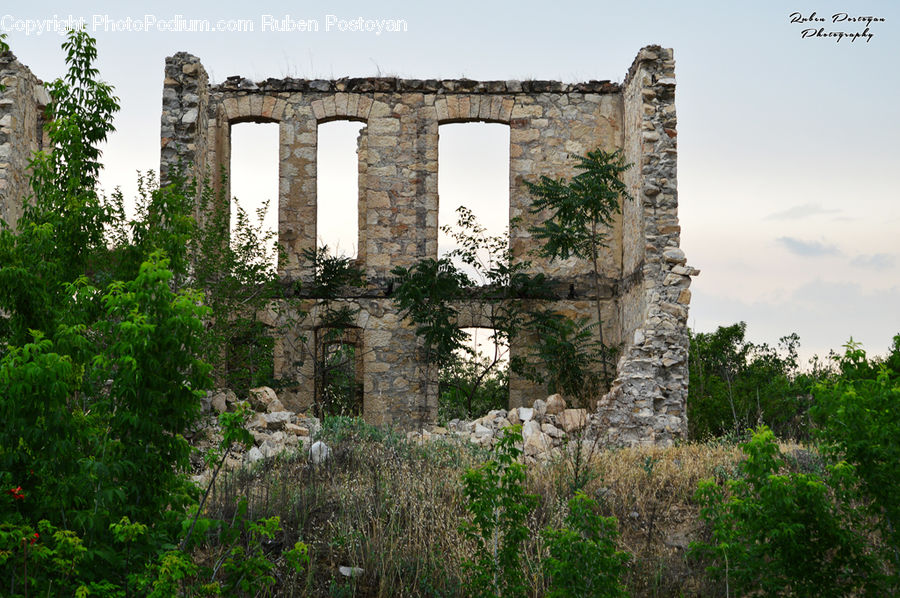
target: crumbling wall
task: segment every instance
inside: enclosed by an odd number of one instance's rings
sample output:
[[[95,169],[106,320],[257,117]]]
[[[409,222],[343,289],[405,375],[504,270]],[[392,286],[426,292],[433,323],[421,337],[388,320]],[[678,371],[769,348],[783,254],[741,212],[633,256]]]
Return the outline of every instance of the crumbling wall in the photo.
[[[509,204],[511,251],[523,258],[534,245],[527,228],[541,220],[529,211],[531,200],[523,182],[543,175],[572,177],[572,156],[592,150],[624,148],[633,167],[625,179],[636,201],[626,202],[601,256],[601,298],[606,342],[625,347],[612,390],[601,402],[611,442],[667,441],[686,432],[684,409],[686,382],[686,314],[690,271],[678,247],[673,60],[671,51],[649,46],[640,52],[623,86],[603,81],[574,84],[546,81],[417,80],[386,78],[323,80],[277,79],[255,82],[236,76],[211,86],[198,59],[183,52],[167,59],[163,106],[161,171],[164,176],[178,160],[194,174],[207,177],[230,167],[230,125],[240,122],[278,122],[279,132],[278,238],[287,253],[277,268],[287,282],[310,280],[311,266],[302,256],[316,245],[316,156],[318,124],[343,119],[365,122],[359,141],[359,212],[359,221],[358,262],[366,274],[367,289],[346,300],[360,307],[358,319],[364,389],[364,415],[371,423],[415,426],[435,420],[434,373],[421,361],[421,345],[409,323],[400,319],[390,296],[393,268],[438,255],[438,136],[441,123],[498,122],[510,126]],[[544,272],[558,291],[552,307],[572,317],[594,315],[594,293],[586,261],[551,262],[532,258],[534,272]],[[303,373],[296,342],[310,325],[308,321],[277,343],[275,370],[287,385],[285,396],[290,409],[301,410],[312,401],[312,386]],[[510,406],[526,405],[545,395],[543,390],[513,376],[510,385]],[[510,348],[514,355],[524,350],[522,344]]]
[[[23,212],[25,199],[30,195],[28,167],[33,154],[44,147],[44,111],[49,101],[49,96],[41,81],[9,51],[0,55],[0,124],[0,219],[7,223],[11,228],[15,228]]]
[[[624,290],[620,302],[625,348],[617,368],[617,376],[610,391],[599,402],[598,409],[610,441],[623,444],[652,443],[667,444],[687,433],[686,403],[688,379],[688,340],[687,321],[691,276],[700,272],[688,266],[683,251],[679,248],[680,234],[677,213],[677,123],[674,99],[675,83],[672,49],[648,47],[641,50],[630,69],[624,85],[626,158],[635,166],[626,173],[626,182],[636,202],[625,202],[622,281],[641,281]]]

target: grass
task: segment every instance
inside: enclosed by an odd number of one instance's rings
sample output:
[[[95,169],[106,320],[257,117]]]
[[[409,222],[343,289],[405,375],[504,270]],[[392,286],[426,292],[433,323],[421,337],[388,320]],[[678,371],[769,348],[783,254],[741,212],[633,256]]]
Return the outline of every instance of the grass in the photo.
[[[255,469],[237,472],[220,481],[209,505],[210,515],[231,518],[239,497],[248,497],[250,518],[279,515],[284,532],[269,547],[273,556],[299,539],[310,545],[311,566],[303,577],[291,576],[281,562],[277,596],[434,596],[447,597],[466,596],[467,582],[461,563],[472,550],[457,528],[467,514],[460,480],[463,472],[490,456],[469,443],[435,441],[422,446],[408,441],[401,435],[372,428],[355,419],[337,418],[325,422],[320,438],[332,447],[333,459],[318,468],[301,459],[288,457],[264,462]],[[633,596],[724,596],[724,589],[712,586],[700,564],[687,561],[686,545],[704,533],[692,495],[700,478],[730,475],[741,454],[738,446],[705,442],[663,449],[654,447],[596,451],[580,473],[581,487],[601,504],[602,514],[617,517],[621,534],[620,547],[633,555],[625,583]],[[533,533],[524,550],[526,575],[532,596],[543,596],[547,586],[539,565],[545,549],[538,531],[548,525],[561,526],[573,487],[572,463],[564,461],[529,468],[528,490],[541,498],[526,524]],[[363,575],[350,579],[338,573],[341,566],[363,568]],[[217,559],[215,538],[209,538],[203,557]]]

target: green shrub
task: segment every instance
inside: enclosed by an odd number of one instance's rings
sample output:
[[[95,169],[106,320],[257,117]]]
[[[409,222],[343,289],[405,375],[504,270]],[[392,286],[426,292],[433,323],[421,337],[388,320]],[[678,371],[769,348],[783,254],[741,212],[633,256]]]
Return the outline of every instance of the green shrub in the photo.
[[[463,477],[464,491],[471,520],[461,525],[461,530],[475,545],[474,559],[463,564],[471,572],[473,596],[513,598],[525,595],[527,587],[521,565],[523,543],[529,536],[529,530],[525,522],[529,514],[537,505],[538,497],[525,491],[526,469],[518,460],[521,452],[515,444],[522,441],[520,426],[506,428],[505,434],[494,447],[494,458],[465,473]]]
[[[701,517],[710,528],[711,540],[692,543],[690,552],[710,563],[708,570],[715,578],[724,580],[727,594],[734,593],[739,595],[758,592],[766,596],[843,596],[860,591],[877,594],[881,582],[876,562],[867,550],[863,514],[855,505],[853,467],[843,462],[829,468],[826,479],[810,474],[785,472],[786,463],[770,430],[761,426],[742,447],[747,458],[739,464],[740,476],[721,485],[710,479],[701,482],[695,495],[701,506]]]
[[[897,409],[900,404],[900,379],[891,368],[890,356],[880,367],[870,365],[862,348],[852,341],[846,345],[846,352],[840,360],[842,375],[834,381],[818,385],[815,390],[816,404],[812,414],[819,425],[818,437],[825,442],[825,450],[833,459],[844,459],[854,465],[866,495],[872,499],[872,509],[881,523],[882,534],[892,547],[890,552],[895,578],[900,570],[898,551],[900,547],[900,484],[900,441],[900,421],[897,416]],[[900,345],[900,334],[894,338],[895,356]]]
[[[616,597],[628,596],[620,580],[629,559],[628,553],[616,550],[617,522],[614,517],[602,517],[596,513],[597,503],[579,490],[568,504],[569,511],[565,520],[566,527],[558,530],[545,529],[543,535],[548,545],[549,555],[543,562],[544,569],[550,576],[550,590],[547,598]]]

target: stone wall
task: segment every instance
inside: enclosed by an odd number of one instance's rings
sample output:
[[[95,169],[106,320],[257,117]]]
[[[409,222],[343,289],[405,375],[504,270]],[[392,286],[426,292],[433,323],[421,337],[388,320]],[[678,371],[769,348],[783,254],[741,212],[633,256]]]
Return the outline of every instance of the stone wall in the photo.
[[[22,214],[24,202],[30,193],[28,166],[33,154],[44,146],[44,110],[49,102],[49,96],[41,81],[9,51],[0,55],[0,152],[0,219],[14,229]]]
[[[527,228],[540,220],[529,212],[530,198],[523,182],[543,175],[572,177],[572,156],[597,148],[624,148],[633,167],[625,179],[635,200],[624,204],[601,257],[604,333],[608,343],[625,346],[614,385],[599,404],[611,443],[666,442],[687,432],[684,411],[687,343],[686,316],[691,272],[678,248],[674,92],[672,51],[653,46],[640,51],[623,85],[602,81],[572,84],[549,81],[416,80],[387,78],[323,80],[276,79],[254,82],[237,76],[212,86],[198,58],[180,52],[166,61],[163,105],[161,171],[163,178],[179,160],[193,174],[208,176],[230,168],[230,125],[241,122],[279,122],[279,240],[287,252],[278,269],[287,281],[310,279],[310,265],[303,260],[303,250],[316,247],[317,125],[337,119],[365,122],[359,141],[359,213],[359,221],[358,262],[366,273],[367,290],[346,299],[359,307],[359,369],[364,375],[364,418],[373,423],[419,426],[435,419],[434,375],[419,358],[421,346],[408,322],[401,321],[390,298],[391,270],[437,254],[438,216],[438,137],[440,124],[464,122],[502,123],[510,126],[509,215],[520,223],[510,230],[512,254],[524,257],[533,245]],[[553,307],[573,317],[594,313],[589,264],[578,259],[551,263],[533,259],[533,270],[545,273],[559,291]],[[276,346],[276,373],[289,385],[282,401],[295,411],[312,401],[311,386],[298,366],[298,339],[311,324],[307,320]],[[510,383],[510,406],[529,405],[547,393],[515,377]]]
[[[687,433],[686,405],[688,378],[687,354],[688,344],[687,319],[691,276],[700,273],[687,265],[684,254],[679,247],[680,231],[677,214],[677,123],[674,99],[675,84],[673,55],[670,49],[648,47],[641,50],[630,69],[624,85],[625,119],[625,149],[627,160],[635,165],[627,174],[626,181],[636,202],[625,205],[625,234],[623,246],[623,278],[641,279],[641,284],[624,293],[621,302],[625,348],[617,368],[617,377],[610,391],[599,401],[598,410],[609,441],[624,444],[650,443],[667,444]]]

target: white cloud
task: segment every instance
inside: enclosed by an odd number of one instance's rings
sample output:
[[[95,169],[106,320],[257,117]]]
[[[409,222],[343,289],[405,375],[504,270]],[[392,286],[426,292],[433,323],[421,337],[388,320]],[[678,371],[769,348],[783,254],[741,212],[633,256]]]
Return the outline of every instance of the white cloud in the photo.
[[[808,203],[795,206],[782,211],[770,214],[763,219],[768,220],[797,220],[819,215],[832,214],[840,213],[841,210],[825,208],[818,204]]]
[[[790,252],[800,256],[809,257],[829,256],[841,254],[836,245],[817,241],[807,241],[800,239],[784,236],[786,237],[779,237],[776,241],[786,248]]]
[[[857,256],[851,260],[850,265],[877,270],[886,270],[894,267],[897,262],[895,255],[884,253],[877,253],[873,254],[862,254]]]

